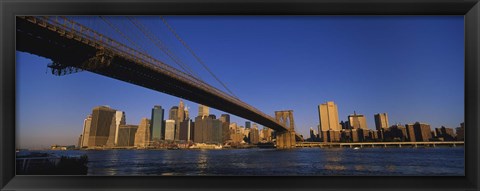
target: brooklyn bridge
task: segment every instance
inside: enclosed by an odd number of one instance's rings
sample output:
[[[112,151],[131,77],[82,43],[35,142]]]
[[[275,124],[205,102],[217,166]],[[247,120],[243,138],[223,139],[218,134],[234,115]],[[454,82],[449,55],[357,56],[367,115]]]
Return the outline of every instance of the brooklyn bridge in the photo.
[[[275,112],[275,118],[269,115],[235,97],[231,91],[224,86],[228,93],[218,89],[200,79],[190,71],[186,70],[182,71],[167,64],[142,51],[140,47],[133,48],[93,29],[66,17],[56,16],[49,17],[25,16],[19,16],[16,20],[16,50],[33,54],[53,60],[48,66],[54,75],[64,75],[81,71],[87,71],[134,84],[160,92],[185,99],[236,115],[275,130],[277,143],[277,148],[283,149],[290,148],[295,148],[296,142],[303,139],[295,133],[293,111],[289,110]],[[153,36],[146,26],[129,18],[144,35]],[[120,33],[129,41],[128,34]],[[105,22],[112,27],[111,23]]]

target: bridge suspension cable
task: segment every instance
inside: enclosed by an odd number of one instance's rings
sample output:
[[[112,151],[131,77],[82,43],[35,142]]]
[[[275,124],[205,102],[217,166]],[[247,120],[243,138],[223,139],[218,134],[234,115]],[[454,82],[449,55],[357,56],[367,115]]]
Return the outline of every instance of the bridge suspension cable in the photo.
[[[111,22],[106,18],[103,16],[98,16],[106,23],[119,34],[139,50],[142,52],[146,54],[146,51],[140,46],[132,40],[120,30]]]
[[[152,41],[152,43],[168,56],[182,69],[187,73],[192,76],[193,76],[198,79],[200,79],[200,77],[192,70],[185,64],[167,48],[160,39],[159,39],[147,29],[144,25],[139,22],[137,22],[135,18],[127,17],[131,23],[132,23],[148,38]]]
[[[199,63],[203,66],[203,68],[207,70],[215,79],[218,82],[233,96],[238,99],[238,98],[226,85],[226,84],[221,81],[208,67],[193,50],[186,43],[178,34],[171,25],[169,25],[165,18],[162,16],[158,16],[160,17],[162,21],[177,39],[177,40],[181,42],[181,43],[197,61]]]

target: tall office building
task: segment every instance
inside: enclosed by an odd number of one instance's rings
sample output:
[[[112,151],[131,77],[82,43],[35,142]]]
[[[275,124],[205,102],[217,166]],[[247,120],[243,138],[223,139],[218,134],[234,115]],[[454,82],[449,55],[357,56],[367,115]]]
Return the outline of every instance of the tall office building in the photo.
[[[169,111],[169,115],[168,119],[171,120],[176,120],[174,121],[178,120],[178,106],[173,106]]]
[[[222,131],[221,124],[220,120],[215,119],[215,115],[210,115],[207,117],[203,116],[198,116],[195,118],[194,131],[194,142],[197,143],[220,143],[222,138],[221,135]]]
[[[189,113],[189,109],[186,105],[184,109],[185,115],[185,119],[190,119]]]
[[[80,145],[81,148],[86,147],[88,147],[88,141],[90,134],[91,124],[92,120],[92,116],[90,115],[88,115],[86,119],[84,121],[83,127],[82,140]]]
[[[111,126],[115,123],[114,117],[116,112],[117,111],[107,106],[98,106],[93,109],[92,114],[92,119],[88,142],[88,147],[101,146],[105,146],[109,137],[110,131]]]
[[[465,140],[464,136],[465,126],[463,121],[460,125],[460,127],[457,127],[456,130],[456,137],[455,137],[457,141],[463,141]]]
[[[170,119],[165,121],[165,140],[168,141],[173,141],[175,137],[175,120],[170,120]]]
[[[151,124],[150,128],[151,136],[150,140],[154,141],[155,142],[166,139],[165,138],[165,132],[164,113],[164,109],[162,109],[162,107],[157,105],[152,109],[151,118]]]
[[[442,126],[439,128],[435,128],[436,137],[441,138],[443,138],[444,141],[453,141],[455,138],[454,130],[453,128],[449,128]]]
[[[145,147],[149,146],[150,142],[150,136],[151,138],[150,131],[150,120],[146,118],[142,118],[135,135],[135,141],[134,139],[135,146],[140,147]]]
[[[321,132],[322,138],[324,142],[335,142],[340,141],[341,132],[340,134],[341,127],[339,122],[338,111],[337,105],[332,101],[330,101],[325,103],[318,106],[319,116],[319,121],[320,123],[318,131]]]
[[[408,136],[410,141],[413,142],[429,141],[432,137],[430,125],[428,124],[416,122],[417,123],[411,124],[407,124],[406,127]]]
[[[355,110],[354,113],[355,114],[348,116],[348,121],[352,129],[363,129],[368,130],[368,129],[365,116],[360,114],[356,114]]]
[[[223,143],[223,137],[222,132],[223,134],[222,127],[222,122],[218,119],[212,119],[212,130],[211,139],[211,143],[220,144],[218,143]]]
[[[180,128],[179,133],[180,131],[179,140],[184,141],[190,141],[191,139],[192,131],[194,127],[194,123],[189,119],[186,120],[180,123]]]
[[[259,132],[257,127],[252,127],[254,128],[251,128],[249,135],[249,139],[251,144],[258,144],[259,140]]]
[[[389,126],[388,117],[387,113],[378,113],[380,114],[375,114],[374,116],[376,128],[376,130],[380,131],[382,130],[386,130]]]
[[[251,122],[250,121],[246,121],[245,124],[245,128],[246,128],[250,129],[251,127]]]
[[[178,107],[178,111],[177,118],[179,122],[180,122],[184,121],[185,117],[185,106],[182,100],[180,100]]]
[[[221,121],[222,127],[222,142],[226,142],[226,141],[230,140],[230,132],[229,128],[230,122],[230,115],[226,114],[222,114],[219,120]]]
[[[118,143],[118,133],[120,125],[125,125],[126,123],[126,119],[125,112],[121,111],[116,111],[115,116],[115,130],[114,145],[117,145]]]
[[[138,128],[138,126],[134,125],[120,125],[119,129],[118,140],[118,145],[116,146],[123,147],[127,147],[134,146],[135,139],[135,135]]]
[[[273,130],[267,127],[265,127],[262,129],[263,135],[263,139],[261,139],[267,142],[271,142],[272,140],[272,134]]]
[[[202,135],[204,126],[206,126],[206,118],[202,117],[204,116],[198,115],[200,116],[195,117],[194,134],[193,138],[194,137],[193,141],[196,143],[203,143],[203,137]]]
[[[205,117],[209,116],[209,108],[210,107],[206,106],[199,104],[198,116]]]
[[[184,104],[182,100],[181,99],[178,107],[178,111],[175,128],[175,140],[180,140],[180,123],[184,121],[185,119],[185,108]]]

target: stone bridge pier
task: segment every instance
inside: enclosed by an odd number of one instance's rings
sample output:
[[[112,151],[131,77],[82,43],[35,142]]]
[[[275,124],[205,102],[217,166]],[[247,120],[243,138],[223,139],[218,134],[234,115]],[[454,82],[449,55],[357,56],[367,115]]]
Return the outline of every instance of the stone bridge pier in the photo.
[[[276,121],[283,125],[287,128],[287,131],[281,132],[276,132],[276,147],[279,149],[286,149],[295,148],[296,146],[296,141],[295,137],[296,135],[294,130],[294,126],[293,111],[291,110],[287,110],[285,111],[275,111],[275,115]]]

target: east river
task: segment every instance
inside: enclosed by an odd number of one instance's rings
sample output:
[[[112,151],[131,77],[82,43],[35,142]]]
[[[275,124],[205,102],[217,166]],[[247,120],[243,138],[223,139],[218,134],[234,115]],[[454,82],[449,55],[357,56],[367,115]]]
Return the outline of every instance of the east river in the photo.
[[[305,148],[288,150],[266,149],[240,149],[218,150],[93,150],[45,151],[62,155],[88,155],[88,175],[217,175],[240,175],[253,176],[264,175],[268,176],[282,175],[308,176],[315,175],[360,175],[383,176],[387,175],[398,176],[410,175],[433,176],[464,176],[464,147],[438,147],[436,148],[364,148],[356,150],[349,148],[332,148],[328,149],[312,148]]]

